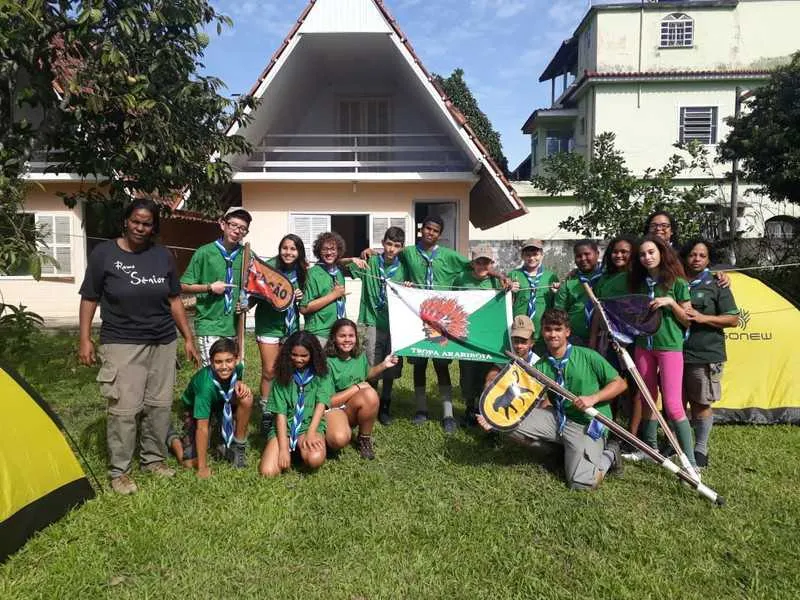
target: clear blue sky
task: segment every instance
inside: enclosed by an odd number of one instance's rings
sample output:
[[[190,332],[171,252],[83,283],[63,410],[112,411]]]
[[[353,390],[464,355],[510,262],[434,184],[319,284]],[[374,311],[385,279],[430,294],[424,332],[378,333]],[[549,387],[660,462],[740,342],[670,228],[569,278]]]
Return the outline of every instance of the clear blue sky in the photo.
[[[466,79],[481,107],[501,134],[503,146],[511,167],[515,167],[529,153],[529,140],[519,129],[533,109],[550,105],[550,83],[538,83],[538,77],[562,41],[569,37],[588,7],[588,0],[387,0],[387,4],[429,71],[446,75],[459,66],[464,69]],[[216,9],[234,19],[234,26],[219,37],[213,35],[205,57],[207,72],[221,78],[228,85],[228,93],[246,93],[307,4],[307,0],[211,0]]]

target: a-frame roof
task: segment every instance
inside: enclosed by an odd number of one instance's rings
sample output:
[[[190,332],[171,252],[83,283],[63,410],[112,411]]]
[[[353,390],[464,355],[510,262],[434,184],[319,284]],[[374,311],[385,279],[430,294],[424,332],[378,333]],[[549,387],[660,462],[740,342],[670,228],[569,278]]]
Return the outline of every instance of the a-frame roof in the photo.
[[[382,0],[310,0],[307,5],[249,92],[257,99],[262,97],[277,71],[281,69],[300,35],[308,33],[385,33],[390,37],[410,68],[418,78],[443,113],[462,147],[477,165],[474,170],[479,179],[470,192],[470,221],[477,227],[483,229],[493,227],[528,212],[525,205],[518,197],[502,170],[494,161],[487,150],[467,123],[466,117],[459,111],[423,65],[408,39],[390,13]],[[229,130],[229,134],[237,133],[239,128],[235,123]]]

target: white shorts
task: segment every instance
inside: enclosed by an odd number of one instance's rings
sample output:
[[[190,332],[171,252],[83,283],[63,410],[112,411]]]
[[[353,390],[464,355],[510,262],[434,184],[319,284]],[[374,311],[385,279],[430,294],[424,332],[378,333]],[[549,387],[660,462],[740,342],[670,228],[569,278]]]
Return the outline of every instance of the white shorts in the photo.
[[[259,344],[274,345],[279,345],[282,339],[278,337],[264,336],[257,336],[256,339]]]

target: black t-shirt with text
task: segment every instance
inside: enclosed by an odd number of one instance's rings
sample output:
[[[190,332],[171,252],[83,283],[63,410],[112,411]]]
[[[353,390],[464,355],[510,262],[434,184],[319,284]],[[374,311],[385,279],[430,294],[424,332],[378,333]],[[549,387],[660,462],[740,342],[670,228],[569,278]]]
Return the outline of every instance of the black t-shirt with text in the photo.
[[[101,310],[101,320],[100,343],[165,344],[177,339],[176,326],[170,310],[169,298],[180,295],[180,286],[173,256],[164,246],[154,244],[139,252],[128,252],[120,248],[116,240],[109,240],[97,246],[90,255],[84,280],[79,293],[83,299],[99,301]]]

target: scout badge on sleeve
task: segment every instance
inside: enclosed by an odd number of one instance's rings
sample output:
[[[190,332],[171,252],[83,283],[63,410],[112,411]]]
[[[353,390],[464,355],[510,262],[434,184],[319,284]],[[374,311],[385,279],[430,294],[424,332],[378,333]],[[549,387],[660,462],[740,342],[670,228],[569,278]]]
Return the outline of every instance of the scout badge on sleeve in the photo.
[[[277,311],[281,312],[288,309],[294,300],[294,289],[289,278],[253,253],[249,266],[243,290],[249,295],[269,302]]]
[[[514,428],[521,422],[534,407],[538,405],[545,396],[547,388],[531,376],[515,362],[511,362],[501,370],[490,385],[484,390],[479,403],[480,412],[490,425],[497,430],[506,431]]]

